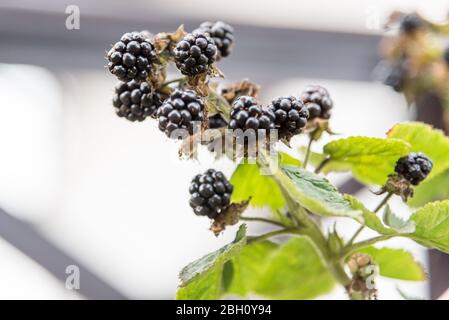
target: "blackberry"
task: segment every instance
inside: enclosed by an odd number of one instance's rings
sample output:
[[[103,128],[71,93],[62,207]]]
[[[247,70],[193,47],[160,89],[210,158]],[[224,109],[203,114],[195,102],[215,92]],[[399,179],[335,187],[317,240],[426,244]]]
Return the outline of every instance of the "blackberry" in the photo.
[[[449,66],[449,47],[446,47],[443,54],[443,58],[447,66]]]
[[[140,83],[135,80],[132,80],[128,82],[119,82],[115,87],[115,93],[113,97],[113,105],[116,109],[116,113],[119,117],[123,117],[131,121],[142,121],[149,116],[155,118],[156,112],[162,103],[162,97],[158,92],[153,93],[148,83],[144,82]]]
[[[200,97],[198,97],[195,91],[189,90],[175,89],[167,100],[164,101],[161,107],[157,111],[157,116],[160,130],[165,132],[167,136],[170,136],[174,129],[182,129],[187,130],[189,134],[193,134],[194,122],[203,120],[204,103]]]
[[[214,22],[203,22],[196,31],[201,31],[207,34],[211,37],[215,44],[218,50],[217,57],[217,61],[221,59],[222,57],[226,57],[230,55],[232,48],[234,40],[234,34],[233,36],[234,31],[233,27],[221,21]]]
[[[229,206],[231,197],[233,191],[233,187],[222,172],[213,169],[209,169],[203,174],[198,174],[193,178],[189,188],[190,198],[189,203],[196,215],[203,216],[207,216],[212,219],[214,218]]]
[[[232,106],[231,113],[231,119],[228,125],[228,129],[240,129],[245,130],[250,129],[257,130],[261,129],[265,130],[274,129],[274,120],[266,110],[264,110],[255,98],[250,96],[241,96],[235,100]]]
[[[176,65],[183,75],[193,76],[206,72],[211,64],[216,60],[217,48],[212,39],[206,34],[203,32],[197,31],[190,34],[187,34],[176,46],[174,50],[175,60]]]
[[[395,171],[399,176],[404,178],[414,185],[418,185],[421,181],[425,179],[432,169],[433,165],[432,161],[428,157],[421,153],[411,153],[408,155],[403,157],[398,160],[395,167]]]
[[[121,38],[109,51],[107,55],[109,71],[122,81],[136,80],[141,81],[146,79],[150,72],[152,64],[156,61],[156,53],[155,48],[150,39],[146,37],[146,33],[134,31],[134,32],[125,33]]]
[[[413,34],[424,26],[423,20],[416,14],[410,14],[403,16],[400,22],[400,31],[405,34],[409,35]]]
[[[328,119],[330,118],[330,111],[333,106],[333,102],[330,96],[328,90],[318,85],[310,85],[303,91],[301,95],[301,99],[307,108],[309,113],[309,119],[319,118]]]
[[[275,123],[276,127],[279,128],[281,137],[286,136],[288,137],[299,133],[306,124],[309,117],[309,113],[302,101],[292,96],[287,97],[279,97],[273,100],[271,104],[267,107]]]
[[[224,120],[220,114],[217,114],[210,117],[209,116],[208,123],[208,128],[213,129],[226,127],[227,126],[227,122]]]

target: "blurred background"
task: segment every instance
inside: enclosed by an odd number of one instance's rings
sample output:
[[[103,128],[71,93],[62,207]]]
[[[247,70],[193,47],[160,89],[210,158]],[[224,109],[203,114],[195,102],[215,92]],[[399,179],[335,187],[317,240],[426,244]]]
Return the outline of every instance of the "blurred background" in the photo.
[[[229,81],[248,78],[262,86],[261,99],[264,104],[277,95],[299,93],[309,83],[320,84],[329,89],[335,103],[331,127],[344,135],[368,135],[382,137],[395,122],[418,118],[416,110],[408,108],[403,97],[375,79],[372,73],[379,61],[378,44],[383,33],[382,24],[392,10],[417,11],[435,21],[443,21],[449,9],[448,0],[348,0],[343,3],[330,0],[299,1],[287,0],[207,1],[147,0],[109,1],[1,0],[0,6],[0,299],[114,299],[125,298],[148,299],[172,299],[178,283],[177,273],[187,263],[229,242],[235,233],[232,227],[217,239],[208,231],[209,221],[194,216],[188,204],[187,186],[192,176],[210,166],[213,160],[204,152],[198,161],[180,161],[177,157],[179,145],[167,139],[150,120],[133,124],[115,115],[111,103],[115,78],[106,71],[104,57],[111,44],[117,41],[124,32],[147,29],[154,33],[175,30],[181,23],[190,31],[206,20],[224,20],[235,27],[236,45],[231,56],[219,64]],[[449,285],[448,260],[446,256],[430,253],[405,239],[395,239],[385,244],[410,249],[430,273],[430,281],[422,283],[379,279],[379,299],[400,299],[398,288],[411,296],[435,298]],[[355,193],[372,208],[376,201],[367,189],[362,189],[345,175],[330,176],[343,191]],[[80,270],[80,289],[71,291],[66,288],[66,267],[75,264]],[[66,29],[66,7],[76,4],[80,11],[80,29]],[[223,160],[214,165],[230,176],[234,167],[233,163]],[[326,299],[345,299],[344,291],[336,288]],[[391,203],[407,216],[409,210],[396,200]],[[339,226],[342,233],[354,227],[349,220]],[[250,231],[259,232],[263,227],[256,224]],[[295,143],[300,146],[305,142],[299,138]],[[253,214],[263,214],[261,209]]]

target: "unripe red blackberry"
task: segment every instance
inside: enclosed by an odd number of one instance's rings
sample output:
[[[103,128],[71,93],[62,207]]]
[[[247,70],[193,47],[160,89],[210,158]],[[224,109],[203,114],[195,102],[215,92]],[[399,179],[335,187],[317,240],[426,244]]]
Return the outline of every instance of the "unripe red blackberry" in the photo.
[[[145,80],[149,75],[152,65],[156,59],[156,53],[155,48],[150,39],[145,36],[145,33],[134,31],[136,32],[125,33],[121,38],[109,51],[107,55],[109,71],[122,81],[136,80],[141,81]]]
[[[233,187],[222,172],[210,169],[203,174],[199,174],[194,177],[189,188],[189,192],[191,196],[189,202],[196,215],[203,216],[207,216],[212,219],[214,218],[229,206],[231,197],[233,191]]]
[[[162,103],[161,95],[157,92],[153,93],[150,86],[145,82],[140,83],[134,80],[127,82],[119,82],[115,87],[115,93],[113,97],[113,105],[116,109],[116,113],[119,117],[123,117],[131,121],[142,121],[149,116],[155,118],[157,109],[159,108]]]
[[[317,85],[310,85],[303,91],[300,98],[303,102],[307,108],[309,112],[309,119],[319,118],[328,119],[330,118],[330,111],[333,106],[333,102],[330,96],[328,91],[324,87]]]
[[[174,50],[175,60],[176,65],[183,75],[194,76],[206,72],[211,64],[216,61],[217,48],[212,39],[207,34],[197,31],[190,34],[187,34],[176,46]]]
[[[221,21],[214,22],[203,22],[196,31],[201,31],[206,33],[211,37],[218,49],[217,60],[219,60],[223,57],[227,57],[231,53],[234,40],[234,34],[233,36],[234,31],[233,27]]]
[[[222,117],[219,113],[208,118],[208,128],[213,129],[227,127],[227,123]]]
[[[284,136],[288,137],[299,133],[306,124],[309,117],[309,113],[302,101],[292,96],[287,97],[281,97],[275,98],[272,102],[267,108],[269,111],[271,116],[274,120],[276,126],[280,131],[280,137]]]
[[[432,161],[426,156],[422,153],[411,153],[408,155],[403,157],[398,160],[395,167],[395,171],[399,176],[404,178],[414,185],[417,185],[428,176],[432,169],[433,165]]]
[[[233,130],[238,129],[244,130],[251,129],[256,130],[256,131],[260,129],[264,130],[275,129],[274,121],[267,112],[262,107],[254,97],[248,96],[241,96],[235,100],[232,106],[231,113],[230,115],[231,119],[228,125],[228,128]]]
[[[175,89],[172,93],[169,98],[164,101],[161,107],[157,111],[157,116],[160,130],[166,133],[169,138],[172,132],[177,129],[182,129],[187,130],[188,134],[193,134],[193,131],[195,122],[201,122],[203,119],[204,101],[192,90]]]

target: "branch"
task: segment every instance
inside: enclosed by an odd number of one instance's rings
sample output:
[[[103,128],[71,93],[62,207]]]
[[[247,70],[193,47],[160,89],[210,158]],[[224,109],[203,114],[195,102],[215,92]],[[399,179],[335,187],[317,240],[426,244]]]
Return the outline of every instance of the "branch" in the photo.
[[[287,226],[282,223],[271,219],[259,217],[248,217],[242,216],[238,219],[244,221],[253,221],[269,223],[280,227],[285,227]]]

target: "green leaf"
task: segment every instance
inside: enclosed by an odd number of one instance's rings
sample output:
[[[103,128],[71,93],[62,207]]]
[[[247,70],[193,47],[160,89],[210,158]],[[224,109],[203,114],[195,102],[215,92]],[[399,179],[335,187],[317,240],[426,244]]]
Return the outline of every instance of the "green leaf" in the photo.
[[[432,178],[424,180],[424,181],[414,188],[414,196],[408,200],[408,204],[415,207],[419,207],[424,205],[429,202],[439,200],[444,200],[449,198],[449,169],[448,169],[437,175]]]
[[[413,213],[410,220],[415,222],[416,228],[414,233],[410,234],[410,238],[425,246],[438,249],[449,254],[449,200],[430,203]]]
[[[361,203],[358,199],[353,196],[349,195],[345,195],[345,199],[349,202],[354,210],[360,210],[362,213],[362,219],[355,219],[357,220],[365,225],[369,228],[381,234],[386,235],[393,235],[398,233],[397,231],[384,225],[381,220],[377,216],[377,215],[366,208],[363,203]]]
[[[181,282],[175,298],[182,300],[187,299],[197,300],[212,299],[217,299],[222,295],[223,291],[222,283],[223,277],[223,268],[224,264],[238,254],[246,244],[246,226],[241,224],[234,241],[218,250],[207,255],[191,263],[182,269],[179,276]]]
[[[387,277],[403,280],[420,281],[426,280],[426,275],[420,263],[415,260],[412,254],[404,250],[384,247],[385,248],[376,248],[371,246],[363,249],[357,252],[368,254],[378,264],[381,275]]]
[[[428,156],[432,160],[434,165],[432,170],[427,179],[430,179],[449,168],[449,138],[440,130],[435,129],[431,126],[420,122],[407,122],[403,123],[399,123],[391,128],[388,133],[388,137],[391,138],[400,139],[407,142],[411,145],[411,151],[416,152],[422,152]]]
[[[336,140],[325,145],[323,150],[331,159],[323,169],[323,172],[337,171],[351,171],[356,179],[366,184],[372,184],[383,185],[389,175],[393,172],[396,161],[402,156],[406,155],[410,149],[410,145],[402,140],[396,139],[386,139],[357,136]]]
[[[335,281],[331,274],[327,270],[311,244],[305,238],[292,238],[273,252],[261,275],[258,279],[255,288],[255,293],[271,299],[311,299],[328,292],[334,287]]]
[[[361,215],[360,210],[354,210],[351,205],[326,178],[297,167],[288,166],[282,167],[282,171],[286,174],[290,181],[284,180],[279,182],[284,184],[284,187],[299,204],[310,211],[316,214],[326,216],[339,216],[356,217]]]
[[[260,168],[257,164],[241,163],[237,167],[232,176],[230,181],[234,186],[234,190],[232,196],[232,202],[241,202],[250,199],[250,205],[257,207],[262,207],[266,206],[270,207],[273,211],[285,208],[286,203],[281,191],[276,183],[270,175],[262,175]],[[279,152],[279,165],[288,165],[299,166],[301,161],[283,152]]]
[[[409,221],[404,220],[396,215],[391,209],[389,205],[387,204],[385,208],[383,218],[383,222],[388,226],[396,230],[401,233],[412,233],[416,230],[414,222],[409,220]]]

